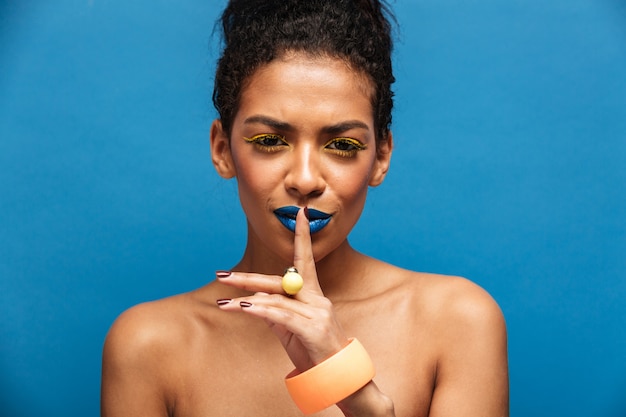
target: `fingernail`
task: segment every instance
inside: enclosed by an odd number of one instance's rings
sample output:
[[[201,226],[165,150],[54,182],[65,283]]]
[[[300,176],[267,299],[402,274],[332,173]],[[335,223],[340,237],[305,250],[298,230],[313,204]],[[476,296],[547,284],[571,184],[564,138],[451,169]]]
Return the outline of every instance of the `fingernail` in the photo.
[[[303,210],[304,212],[304,214],[307,220],[309,220],[309,212],[308,207],[305,206]]]
[[[243,308],[247,308],[252,306],[252,303],[246,301],[242,301],[241,300],[240,305]]]
[[[232,299],[218,299],[216,302],[218,306],[221,306],[226,305],[232,302]]]
[[[217,271],[216,272],[216,277],[219,278],[226,278],[230,276],[231,275],[231,271],[227,271],[219,270]]]

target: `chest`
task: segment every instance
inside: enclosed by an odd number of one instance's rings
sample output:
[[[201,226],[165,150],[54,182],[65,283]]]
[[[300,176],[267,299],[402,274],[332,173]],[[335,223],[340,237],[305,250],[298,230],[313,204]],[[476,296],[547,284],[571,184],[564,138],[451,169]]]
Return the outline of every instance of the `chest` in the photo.
[[[260,341],[248,342],[244,339],[229,338],[229,342],[216,346],[207,346],[190,353],[185,365],[180,368],[179,376],[172,385],[173,415],[189,417],[232,416],[253,415],[259,417],[268,416],[298,416],[302,415],[290,398],[285,387],[284,378],[294,367],[278,342],[271,338]],[[397,416],[414,417],[427,415],[434,386],[433,365],[429,359],[430,355],[414,337],[411,344],[406,337],[394,337],[392,332],[380,329],[376,332],[361,332],[357,336],[369,351],[377,369],[377,375],[374,380],[379,388],[394,401]],[[337,407],[332,407],[317,415],[324,416],[343,416]]]
[[[173,415],[190,417],[231,416],[253,415],[259,417],[268,416],[298,416],[302,415],[289,397],[284,384],[284,377],[287,372],[277,372],[262,366],[239,367],[237,372],[230,372],[225,366],[215,366],[212,370],[196,374],[191,378],[184,378],[187,382],[176,394],[175,408]],[[426,373],[416,374],[406,372],[406,369],[397,368],[378,375],[374,380],[382,391],[393,399],[397,416],[414,417],[427,415],[432,393],[432,385],[431,376]],[[337,407],[331,407],[316,415],[323,416],[343,416]]]

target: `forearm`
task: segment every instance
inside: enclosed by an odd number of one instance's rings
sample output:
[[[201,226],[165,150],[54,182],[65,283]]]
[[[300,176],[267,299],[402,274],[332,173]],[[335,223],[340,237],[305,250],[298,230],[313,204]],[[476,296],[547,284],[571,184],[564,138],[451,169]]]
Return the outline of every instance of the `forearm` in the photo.
[[[380,391],[374,382],[372,380],[362,388],[337,404],[346,417],[395,417],[394,405],[391,399]]]

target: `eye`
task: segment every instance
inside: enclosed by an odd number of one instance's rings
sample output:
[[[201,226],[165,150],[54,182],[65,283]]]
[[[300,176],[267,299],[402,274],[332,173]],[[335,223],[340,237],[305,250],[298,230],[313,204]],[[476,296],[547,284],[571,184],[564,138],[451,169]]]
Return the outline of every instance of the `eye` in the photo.
[[[355,139],[351,138],[339,137],[341,138],[334,138],[327,142],[324,147],[326,149],[339,156],[346,157],[352,157],[356,156],[356,153],[367,148],[367,145]]]
[[[259,134],[249,138],[243,137],[246,142],[254,144],[258,149],[267,152],[274,152],[279,151],[281,147],[288,145],[283,136],[275,134]]]

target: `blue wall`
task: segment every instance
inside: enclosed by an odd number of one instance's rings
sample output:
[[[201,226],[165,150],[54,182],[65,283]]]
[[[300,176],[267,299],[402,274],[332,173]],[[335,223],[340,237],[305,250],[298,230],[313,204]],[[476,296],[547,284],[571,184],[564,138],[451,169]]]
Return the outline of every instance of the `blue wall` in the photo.
[[[372,192],[362,219],[352,235],[353,245],[369,254],[411,269],[465,275],[493,293],[507,317],[510,341],[511,405],[512,416],[626,416],[626,23],[626,2],[615,0],[415,0],[395,4],[401,26],[397,51],[397,101],[393,124],[397,146],[387,182]],[[212,279],[214,270],[231,266],[243,249],[245,232],[234,183],[219,179],[210,164],[208,130],[214,114],[210,98],[217,43],[210,35],[222,1],[134,1],[109,0],[15,1],[0,2],[0,404],[3,416],[93,416],[98,414],[100,354],[107,328],[121,311],[136,303],[190,290]]]

